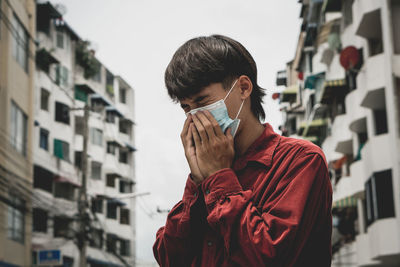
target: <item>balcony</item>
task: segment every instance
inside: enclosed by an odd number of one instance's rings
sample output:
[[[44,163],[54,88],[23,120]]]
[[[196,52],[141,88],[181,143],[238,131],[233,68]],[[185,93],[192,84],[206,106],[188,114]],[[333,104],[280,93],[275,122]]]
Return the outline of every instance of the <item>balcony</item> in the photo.
[[[361,266],[375,266],[375,265],[379,266],[380,262],[372,260],[370,256],[371,255],[370,248],[370,238],[368,234],[360,234],[356,236],[356,242],[355,240],[356,245],[357,259],[357,263]]]
[[[365,161],[361,160],[355,162],[350,165],[350,172],[352,177],[350,185],[351,189],[351,195],[353,195],[357,197],[361,197],[364,193],[365,185],[365,183],[370,175],[365,172]]]
[[[373,240],[374,241],[369,243],[370,249],[370,254],[372,259],[375,259],[385,261],[397,260],[397,264],[400,264],[398,254],[400,254],[400,249],[398,241],[398,236],[400,236],[397,219],[395,218],[388,218],[375,221],[368,229],[369,240]]]

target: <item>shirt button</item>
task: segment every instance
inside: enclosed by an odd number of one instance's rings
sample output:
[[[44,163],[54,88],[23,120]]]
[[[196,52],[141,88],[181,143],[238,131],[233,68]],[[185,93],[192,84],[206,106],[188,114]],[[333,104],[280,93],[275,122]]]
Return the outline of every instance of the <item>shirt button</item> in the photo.
[[[205,192],[206,195],[207,193],[207,196],[210,192],[208,188]]]
[[[209,247],[213,245],[214,244],[210,241],[208,241],[207,244]]]

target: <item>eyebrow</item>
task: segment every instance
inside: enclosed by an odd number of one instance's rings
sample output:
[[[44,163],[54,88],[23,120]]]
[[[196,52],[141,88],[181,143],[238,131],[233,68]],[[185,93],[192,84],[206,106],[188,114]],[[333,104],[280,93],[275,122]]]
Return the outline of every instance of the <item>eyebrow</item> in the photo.
[[[197,103],[209,97],[209,96],[207,93],[206,95],[200,96],[199,96],[193,101]]]
[[[209,94],[204,95],[200,96],[199,96],[194,99],[193,102],[198,103],[205,99],[209,97]],[[183,108],[183,109],[189,106],[190,105],[184,104],[180,104],[181,108]]]

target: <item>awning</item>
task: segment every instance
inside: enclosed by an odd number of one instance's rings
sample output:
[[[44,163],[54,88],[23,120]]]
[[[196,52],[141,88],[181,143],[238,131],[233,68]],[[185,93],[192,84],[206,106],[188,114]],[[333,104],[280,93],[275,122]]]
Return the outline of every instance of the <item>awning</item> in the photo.
[[[123,117],[123,114],[116,108],[112,106],[108,106],[107,108],[106,106],[106,112],[115,113],[117,116],[122,117]]]
[[[339,79],[337,80],[331,80],[325,81],[322,89],[321,98],[320,102],[324,104],[331,104],[336,97],[343,97],[348,91],[348,87],[345,79]]]
[[[104,98],[105,97],[99,94],[94,94],[90,96],[90,97],[93,103],[94,102],[99,102],[106,106],[110,106],[111,104],[108,100]]]
[[[91,94],[95,92],[89,85],[85,84],[75,84],[75,88],[77,88],[88,94]]]
[[[344,154],[352,154],[353,152],[353,146],[352,139],[348,139],[350,140],[339,141],[336,146],[335,151]]]
[[[365,96],[361,103],[361,106],[372,109],[385,109],[386,105],[385,104],[385,95],[384,88],[379,88],[381,89],[370,90]]]
[[[124,145],[122,143],[114,139],[110,140],[107,140],[107,144],[110,144],[121,147]]]
[[[311,123],[307,125],[303,133],[303,137],[312,136],[318,133],[319,129],[326,126],[327,124],[327,120],[325,119],[316,119],[312,121],[311,122]]]
[[[114,198],[111,198],[107,199],[107,202],[110,203],[117,205],[123,206],[127,205],[125,203],[118,199]]]
[[[332,208],[341,208],[356,207],[357,205],[357,199],[355,197],[351,196],[338,200],[333,203]]]
[[[125,141],[125,146],[132,152],[133,152],[138,150],[132,145],[126,142]]]
[[[367,124],[366,117],[362,117],[364,118],[361,118],[351,122],[349,126],[350,130],[356,133],[360,133],[367,132]]]
[[[310,89],[315,89],[315,85],[318,79],[323,79],[325,75],[325,72],[321,72],[316,74],[308,76],[305,81],[304,87]]]
[[[356,35],[360,36],[365,38],[378,39],[382,38],[382,34],[381,19],[380,9],[377,9],[370,12],[364,14],[359,24],[359,26],[356,32]]]
[[[317,44],[319,45],[323,43],[327,42],[329,34],[334,31],[336,30],[335,25],[339,25],[337,24],[340,23],[340,19],[337,19],[329,21],[322,26],[319,32],[317,39]]]
[[[73,181],[72,180],[72,179],[59,175],[55,175],[57,176],[54,176],[54,182],[63,183],[68,183],[76,187],[80,187],[81,185]]]
[[[295,102],[299,88],[299,85],[294,85],[287,87],[281,94],[281,102]]]

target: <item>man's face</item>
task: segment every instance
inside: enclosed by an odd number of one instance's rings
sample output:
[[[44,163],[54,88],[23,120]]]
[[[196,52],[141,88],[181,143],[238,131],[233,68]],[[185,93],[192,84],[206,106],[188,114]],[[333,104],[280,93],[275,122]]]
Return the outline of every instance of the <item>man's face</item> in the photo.
[[[224,90],[224,89],[221,83],[213,83],[206,87],[198,93],[190,97],[185,98],[180,101],[181,106],[185,113],[189,112],[190,110],[209,105],[218,101],[225,98],[229,90]],[[229,95],[225,100],[225,103],[227,107],[229,116],[231,118],[235,118],[238,111],[240,107],[242,100],[240,96],[240,88],[237,82]]]

